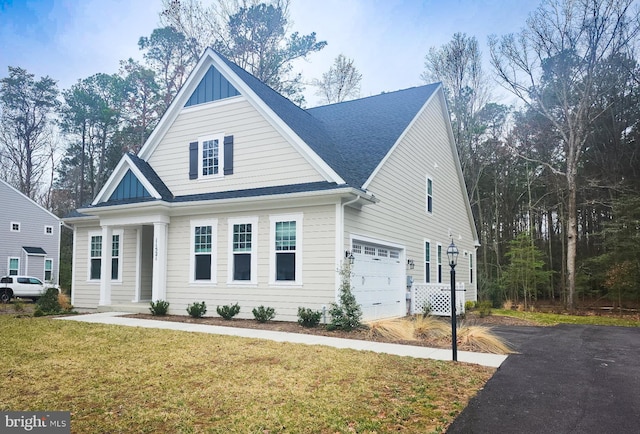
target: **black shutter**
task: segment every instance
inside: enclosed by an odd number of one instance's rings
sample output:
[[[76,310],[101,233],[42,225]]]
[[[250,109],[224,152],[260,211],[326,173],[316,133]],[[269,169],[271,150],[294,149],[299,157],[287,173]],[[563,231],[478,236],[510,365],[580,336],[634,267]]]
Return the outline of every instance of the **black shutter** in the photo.
[[[198,142],[193,142],[189,144],[189,179],[198,179]]]
[[[228,175],[233,174],[233,136],[224,136],[224,175]]]

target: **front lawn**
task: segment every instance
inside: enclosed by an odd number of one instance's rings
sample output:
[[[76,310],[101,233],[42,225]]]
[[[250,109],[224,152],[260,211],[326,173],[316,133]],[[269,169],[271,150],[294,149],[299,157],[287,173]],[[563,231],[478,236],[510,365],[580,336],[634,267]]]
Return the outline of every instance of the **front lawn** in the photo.
[[[0,315],[0,379],[0,410],[52,410],[71,411],[72,432],[272,433],[279,432],[400,432],[419,433],[442,432],[493,373],[494,369],[477,366],[304,345],[192,333],[80,323],[49,319]]]

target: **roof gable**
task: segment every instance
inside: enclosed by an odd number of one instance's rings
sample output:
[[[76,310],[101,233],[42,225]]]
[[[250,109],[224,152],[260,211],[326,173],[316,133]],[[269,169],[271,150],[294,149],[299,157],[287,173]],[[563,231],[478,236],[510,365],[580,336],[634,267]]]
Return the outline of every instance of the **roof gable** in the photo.
[[[170,200],[174,196],[147,162],[132,154],[125,154],[105,184],[92,203],[92,205],[96,205],[100,203],[120,201],[136,201],[136,199],[149,199]]]
[[[11,185],[4,180],[0,179],[0,190],[6,190],[7,195],[11,195],[16,197],[30,204],[34,207],[56,220],[60,220],[57,216],[45,208],[40,205],[36,202]]]
[[[187,101],[184,107],[220,100],[235,96],[239,96],[240,94],[236,88],[212,65],[211,65],[200,81],[200,82]]]

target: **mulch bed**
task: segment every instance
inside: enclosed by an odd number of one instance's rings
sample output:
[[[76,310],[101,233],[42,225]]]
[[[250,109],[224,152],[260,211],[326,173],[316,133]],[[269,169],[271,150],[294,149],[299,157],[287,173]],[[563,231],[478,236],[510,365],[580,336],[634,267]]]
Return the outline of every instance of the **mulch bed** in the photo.
[[[148,314],[132,314],[125,316],[133,318],[201,324],[229,327],[235,327],[308,334],[341,338],[362,340],[439,348],[449,348],[451,344],[446,341],[430,339],[423,339],[412,341],[403,341],[386,339],[380,336],[374,335],[366,328],[351,331],[335,330],[328,330],[322,325],[311,328],[304,327],[295,322],[271,321],[261,323],[251,319],[236,319],[226,320],[220,317],[205,317],[197,319],[187,316],[177,315],[155,316]],[[489,316],[482,318],[473,313],[468,313],[463,323],[491,327],[499,325],[512,326],[525,326],[538,325],[529,321],[505,316]],[[475,349],[462,345],[457,346],[461,350],[471,351]],[[449,322],[446,318],[442,320]]]

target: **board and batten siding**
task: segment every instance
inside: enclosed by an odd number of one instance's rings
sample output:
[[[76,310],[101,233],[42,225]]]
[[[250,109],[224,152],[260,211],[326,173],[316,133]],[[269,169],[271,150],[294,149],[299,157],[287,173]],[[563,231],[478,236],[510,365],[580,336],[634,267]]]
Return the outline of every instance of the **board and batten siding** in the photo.
[[[451,147],[446,118],[448,114],[441,98],[437,97],[432,99],[407,132],[368,186],[368,191],[372,192],[380,202],[357,210],[347,208],[345,215],[345,247],[349,248],[350,235],[357,234],[405,246],[406,259],[414,260],[415,266],[413,270],[407,269],[407,274],[413,276],[415,283],[424,282],[424,239],[431,241],[431,282],[436,282],[436,246],[441,243],[443,250],[443,282],[449,283],[449,268],[447,264],[446,250],[452,238],[460,252],[457,269],[457,280],[464,282],[467,289],[466,295],[470,300],[475,294],[476,280],[471,285],[469,277],[468,254],[466,258],[464,252],[472,252],[475,261],[475,234],[466,209],[467,194],[460,182],[457,169],[457,158]],[[426,177],[433,179],[433,214],[428,214],[426,210]]]
[[[183,110],[147,161],[175,196],[247,189],[279,185],[298,184],[302,178],[306,183],[325,180],[274,128],[269,122],[242,97],[231,100],[218,101]],[[234,174],[214,179],[189,179],[189,143],[196,141],[200,137],[220,132],[226,136],[234,135]]]
[[[215,315],[216,306],[239,303],[241,310],[238,318],[253,318],[252,308],[262,305],[276,309],[276,320],[297,321],[297,307],[307,307],[320,310],[335,300],[335,204],[308,207],[267,210],[251,213],[217,215],[213,214],[194,217],[175,217],[171,220],[168,243],[169,258],[167,266],[167,299],[170,303],[170,313],[185,315],[187,306],[195,302],[205,301],[208,307],[208,315]],[[269,284],[270,258],[270,216],[302,214],[302,286]],[[243,218],[258,218],[258,235],[253,244],[257,252],[257,284],[228,283],[228,263],[230,259],[228,219]],[[191,219],[217,219],[216,246],[216,284],[189,283],[191,246]]]
[[[53,260],[52,279],[54,283],[58,283],[59,270],[60,221],[52,214],[3,181],[0,182],[0,276],[8,275],[9,257],[20,258],[20,267],[19,274],[26,274],[44,280],[44,260],[49,258]],[[45,256],[28,256],[23,249],[24,246],[41,248],[46,252]],[[20,228],[19,232],[11,231],[11,222],[19,223]],[[46,233],[44,228],[48,226],[52,228],[51,234]]]

